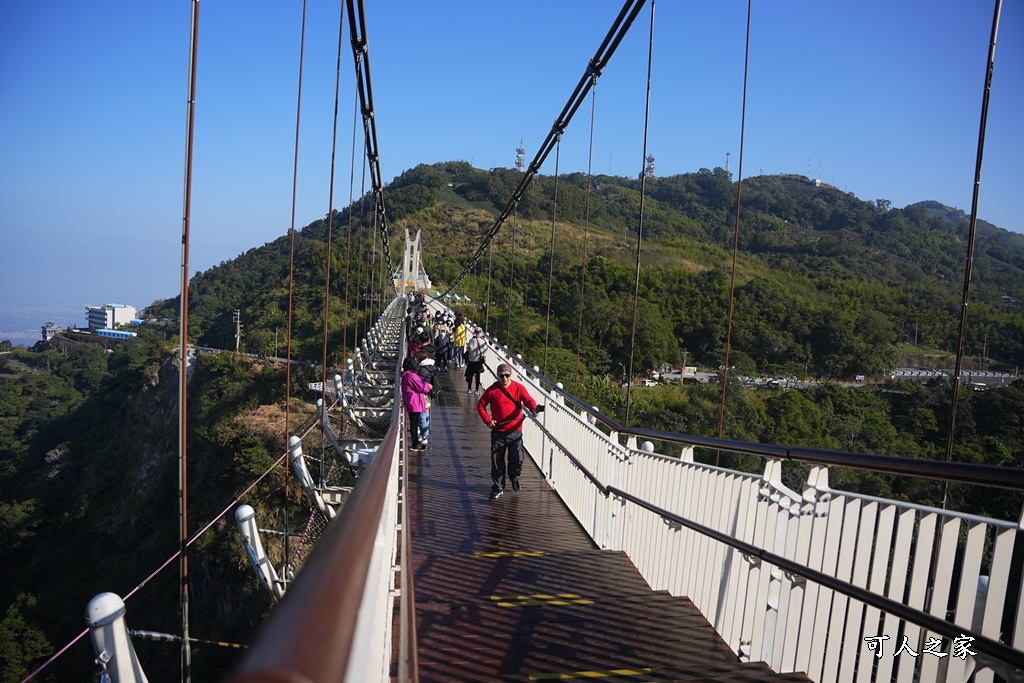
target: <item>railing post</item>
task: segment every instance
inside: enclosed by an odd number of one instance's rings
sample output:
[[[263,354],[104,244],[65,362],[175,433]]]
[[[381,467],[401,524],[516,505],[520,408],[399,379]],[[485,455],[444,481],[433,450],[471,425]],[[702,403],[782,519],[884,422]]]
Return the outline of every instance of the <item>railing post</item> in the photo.
[[[126,611],[124,603],[118,595],[106,591],[94,597],[89,603],[86,610],[86,620],[89,627],[97,664],[108,676],[113,683],[147,683],[147,679],[140,665],[130,638],[124,617]]]

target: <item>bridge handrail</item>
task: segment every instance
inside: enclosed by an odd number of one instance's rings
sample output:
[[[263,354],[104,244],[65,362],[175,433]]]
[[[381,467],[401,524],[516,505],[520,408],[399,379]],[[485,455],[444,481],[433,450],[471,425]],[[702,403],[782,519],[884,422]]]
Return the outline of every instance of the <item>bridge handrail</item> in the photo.
[[[627,427],[579,401],[492,340],[497,362],[510,362],[538,401],[548,400],[548,409],[524,428],[524,444],[549,483],[600,547],[626,552],[653,589],[689,596],[742,660],[767,662],[775,672],[804,671],[815,681],[881,680],[919,674],[922,681],[975,675],[979,683],[1001,676],[1019,677],[1024,661],[1024,600],[1019,600],[1019,559],[1024,521],[993,519],[830,488],[828,468],[837,466],[1021,490],[1020,472],[1006,468],[750,443]],[[764,456],[765,472],[752,475],[694,461],[694,447]],[[792,491],[781,482],[785,460],[811,464],[801,491]],[[665,455],[637,445],[640,438],[682,446],[678,456]],[[954,656],[933,650],[944,639],[953,645]],[[882,640],[892,635],[885,657],[881,655]],[[918,661],[914,648],[935,655]],[[876,634],[874,649],[864,644]]]
[[[507,354],[509,362],[519,365],[520,372],[532,377],[541,385],[547,385],[546,391],[562,396],[569,404],[581,412],[589,415],[615,433],[624,435],[657,440],[713,450],[754,455],[782,460],[829,466],[840,466],[885,473],[921,477],[1024,491],[1024,469],[959,462],[951,462],[801,447],[757,443],[670,432],[660,430],[622,425],[596,408],[586,405],[555,382],[529,367],[522,360]]]
[[[353,674],[353,667],[359,667],[358,657],[372,661],[374,654],[360,651],[361,621],[375,618],[373,612],[378,595],[367,587],[376,555],[384,551],[394,555],[393,528],[386,528],[387,502],[394,486],[404,412],[402,408],[400,381],[396,381],[391,426],[338,517],[332,521],[283,599],[261,629],[249,652],[229,681],[236,683],[278,682],[288,680],[369,680],[367,669]],[[413,609],[402,609],[400,632],[415,634]],[[404,669],[416,672],[415,647],[407,649],[403,645]],[[399,338],[399,369],[404,355],[404,321]],[[390,572],[386,572],[385,586],[390,588]],[[381,679],[387,679],[387,663]],[[408,562],[408,555],[403,554],[403,564]]]
[[[782,556],[755,546],[666,510],[617,487],[604,484],[563,444],[535,418],[534,423],[559,450],[606,496],[614,496],[633,503],[660,516],[738,550],[745,556],[766,562],[783,570],[820,584],[885,612],[915,623],[952,640],[964,635],[973,636],[972,646],[996,660],[1024,671],[1024,652],[924,612],[866,590],[850,583],[792,561]]]

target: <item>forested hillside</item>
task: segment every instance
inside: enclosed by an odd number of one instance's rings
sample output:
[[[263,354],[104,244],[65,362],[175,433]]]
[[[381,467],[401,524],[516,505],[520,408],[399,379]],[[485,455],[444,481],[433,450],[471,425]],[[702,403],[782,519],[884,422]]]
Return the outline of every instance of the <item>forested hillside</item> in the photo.
[[[948,383],[851,386],[828,380],[802,390],[744,387],[734,377],[756,374],[842,380],[863,374],[884,383],[890,370],[911,357],[951,368],[959,319],[968,219],[934,201],[896,209],[883,199],[868,201],[797,176],[764,176],[743,181],[738,266],[724,433],[726,438],[930,459],[943,457],[952,395]],[[0,516],[4,550],[0,564],[0,681],[17,681],[82,630],[85,604],[99,591],[126,592],[177,551],[177,300],[169,299],[150,308],[144,317],[165,320],[142,329],[138,338],[104,348],[65,339],[0,356]],[[623,420],[626,390],[620,385],[632,351],[636,373],[665,363],[717,370],[723,362],[738,188],[728,173],[718,169],[647,181],[635,345],[630,342],[639,213],[639,181],[600,175],[588,192],[586,176],[558,177],[558,208],[553,207],[555,178],[540,176],[490,249],[461,283],[461,310],[587,403]],[[203,527],[284,451],[284,366],[260,359],[200,353],[189,389],[190,518],[193,532]],[[520,180],[519,172],[452,162],[409,169],[385,189],[393,264],[402,252],[402,229],[422,230],[426,269],[440,290],[457,279]],[[265,356],[286,354],[290,238],[285,236],[195,276],[190,289],[190,342],[234,350],[233,310],[242,312],[241,350]],[[966,347],[971,366],[1015,369],[1024,358],[1024,238],[980,221]],[[192,551],[193,636],[246,643],[271,603],[254,581],[229,518],[204,533]],[[387,295],[385,282],[369,277],[382,258],[368,197],[332,217],[328,364],[342,364]],[[296,232],[291,355],[302,362],[292,373],[292,419],[297,424],[313,413],[307,383],[321,378],[328,221],[322,218]],[[954,459],[1010,467],[1024,467],[1024,381],[998,390],[960,393]],[[721,385],[686,384],[633,390],[630,423],[704,436],[718,436]],[[175,632],[178,595],[173,565],[147,584],[130,608],[131,627]],[[939,484],[832,470],[832,486],[929,504],[941,501]],[[271,526],[307,519],[297,486],[282,492],[283,472],[278,468],[247,497]],[[1008,493],[953,487],[951,508],[1017,520],[1023,500]],[[81,641],[64,664],[39,680],[84,680],[92,671],[91,645]],[[199,647],[196,680],[213,680],[229,665],[233,652]],[[175,668],[176,645],[137,643],[149,671]],[[725,465],[757,471],[761,460],[726,455]],[[784,481],[798,489],[804,470],[787,465]]]
[[[949,353],[956,347],[966,254],[967,217],[932,201],[895,209],[886,200],[862,201],[851,194],[795,176],[757,176],[743,182],[732,356],[743,372],[847,379],[859,374],[880,378],[898,364],[900,353]],[[558,178],[558,209],[553,208],[554,177],[538,176],[512,221],[504,225],[486,262],[480,262],[459,289],[474,300],[474,318],[490,291],[489,329],[524,349],[544,343],[574,351],[580,337],[584,361],[594,374],[610,373],[628,354],[639,209],[639,181],[598,175],[588,193],[586,176],[571,174]],[[643,230],[639,315],[639,369],[683,360],[716,369],[723,359],[737,188],[728,172],[704,169],[694,174],[648,179]],[[422,230],[426,269],[440,289],[457,278],[521,178],[511,169],[478,170],[461,161],[413,168],[394,180],[385,193],[397,250],[401,229]],[[286,323],[288,240],[284,237],[198,275],[192,282],[194,342],[233,349],[232,310],[240,308],[247,330],[242,342],[249,351],[271,355]],[[1024,238],[980,221],[965,350],[982,364],[1020,365],[1024,353]],[[333,218],[331,330],[347,326],[350,346],[368,298],[381,284],[367,282],[365,265],[381,258],[368,224],[369,202],[364,200]],[[317,358],[322,339],[323,283],[326,272],[326,220],[317,221],[297,233],[293,344],[298,357]],[[149,313],[173,317],[178,305],[170,300]],[[552,290],[550,324],[548,320],[548,278]],[[583,327],[579,327],[581,287],[583,291]],[[341,331],[331,341],[340,347]]]

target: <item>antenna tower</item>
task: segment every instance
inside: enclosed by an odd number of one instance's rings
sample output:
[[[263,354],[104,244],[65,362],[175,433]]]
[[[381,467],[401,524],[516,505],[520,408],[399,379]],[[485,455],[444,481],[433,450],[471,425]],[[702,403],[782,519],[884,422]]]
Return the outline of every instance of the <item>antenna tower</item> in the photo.
[[[726,157],[726,165],[725,169],[727,173],[729,172],[730,168],[730,156],[731,152],[727,150]]]
[[[643,175],[646,177],[655,177],[655,157],[652,155],[648,155],[646,158],[646,163]]]
[[[516,150],[517,154],[516,159],[516,167],[518,171],[523,172],[525,169],[525,150],[523,146],[523,142],[521,138],[520,146]]]

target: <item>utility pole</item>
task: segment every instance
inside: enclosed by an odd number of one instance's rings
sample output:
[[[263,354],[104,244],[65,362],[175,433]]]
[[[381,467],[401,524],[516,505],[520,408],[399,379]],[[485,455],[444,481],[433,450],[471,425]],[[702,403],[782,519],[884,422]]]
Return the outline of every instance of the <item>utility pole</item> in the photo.
[[[240,340],[240,332],[242,325],[240,322],[240,309],[234,309],[233,314],[233,321],[236,327],[235,341],[236,340],[235,352],[236,356],[239,350]]]

